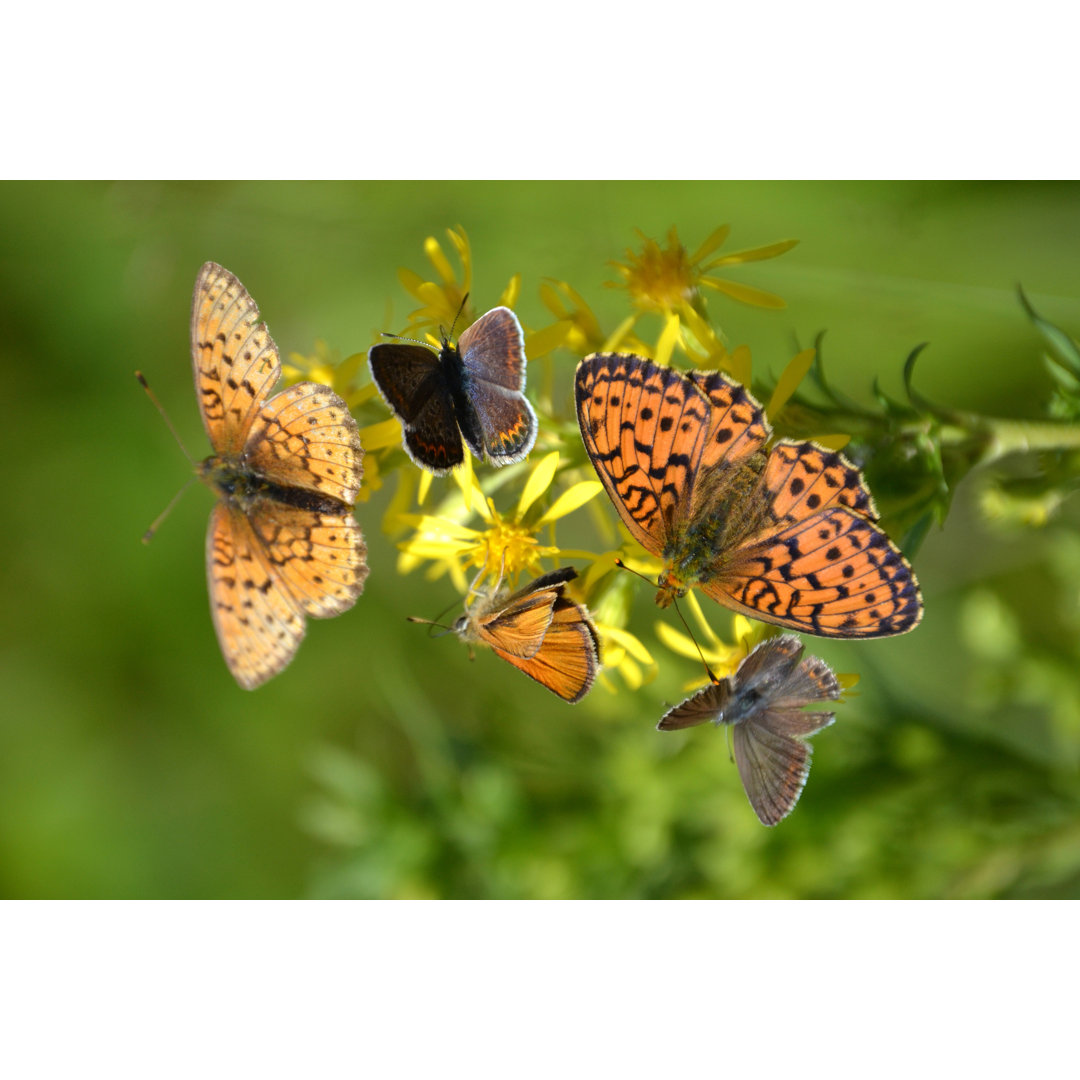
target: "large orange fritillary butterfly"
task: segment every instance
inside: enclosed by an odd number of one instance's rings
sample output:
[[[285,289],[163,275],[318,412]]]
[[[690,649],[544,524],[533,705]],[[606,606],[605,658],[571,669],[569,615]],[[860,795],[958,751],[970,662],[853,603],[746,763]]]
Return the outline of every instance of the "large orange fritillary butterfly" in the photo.
[[[664,716],[658,724],[659,730],[671,731],[706,723],[732,725],[734,757],[746,794],[761,823],[774,826],[792,811],[804,788],[810,770],[811,748],[804,740],[834,722],[833,712],[805,712],[802,707],[838,699],[842,688],[828,665],[818,657],[801,658],[804,646],[794,635],[784,635],[761,642],[742,662],[734,676],[703,688]]]
[[[282,371],[278,351],[249,293],[233,274],[211,261],[202,266],[195,285],[190,325],[195,387],[203,422],[215,453],[197,466],[198,476],[220,495],[210,519],[207,546],[208,583],[213,620],[226,664],[242,688],[255,689],[290,663],[305,633],[305,617],[332,617],[350,608],[360,594],[368,571],[363,534],[350,512],[361,483],[363,453],[355,423],[344,401],[328,387],[310,382],[296,384],[267,400]]]
[[[498,655],[568,702],[576,703],[591,689],[598,667],[598,636],[585,608],[565,595],[566,584],[578,576],[574,567],[565,567],[541,576],[513,594],[498,588],[480,594],[451,628],[467,643],[484,643]]]
[[[650,553],[666,561],[655,602],[663,608],[695,585],[714,600],[750,617],[815,635],[849,638],[870,638],[906,633],[919,623],[923,605],[911,566],[876,523],[876,509],[860,472],[843,455],[808,442],[781,440],[765,452],[771,429],[760,405],[743,386],[718,371],[682,373],[631,354],[592,354],[579,363],[575,380],[579,428],[592,463],[629,532]]]
[[[533,448],[537,432],[537,418],[524,393],[526,370],[523,332],[515,315],[508,307],[494,307],[463,331],[456,346],[443,334],[441,349],[407,342],[376,343],[369,351],[369,365],[373,381],[390,409],[403,425],[403,447],[416,465],[436,475],[445,475],[464,461],[462,438],[477,459],[501,466],[523,460]]]

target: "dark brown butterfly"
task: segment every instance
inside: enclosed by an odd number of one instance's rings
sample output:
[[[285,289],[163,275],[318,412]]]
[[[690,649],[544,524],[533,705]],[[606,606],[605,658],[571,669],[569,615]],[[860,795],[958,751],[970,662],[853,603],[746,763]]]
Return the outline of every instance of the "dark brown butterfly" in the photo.
[[[800,660],[804,646],[794,635],[783,635],[763,641],[743,660],[734,676],[703,688],[667,714],[659,721],[658,730],[671,731],[706,723],[732,725],[734,754],[740,777],[752,807],[763,824],[774,826],[794,809],[806,782],[810,768],[811,748],[804,740],[834,722],[833,712],[803,712],[803,706],[837,699],[842,691],[833,671],[819,658],[813,656]]]
[[[488,646],[498,655],[570,703],[578,702],[592,686],[598,667],[598,636],[585,608],[565,595],[566,584],[578,576],[573,567],[565,567],[541,576],[513,594],[497,588],[481,594],[452,627],[461,639],[470,643],[480,642]]]
[[[445,475],[464,461],[463,439],[475,457],[500,466],[523,460],[533,447],[537,432],[537,417],[523,393],[526,380],[526,361],[522,329],[514,313],[504,306],[489,311],[462,332],[456,346],[443,336],[441,349],[398,341],[373,345],[368,354],[372,379],[391,411],[403,424],[403,446],[413,462],[436,475]]]

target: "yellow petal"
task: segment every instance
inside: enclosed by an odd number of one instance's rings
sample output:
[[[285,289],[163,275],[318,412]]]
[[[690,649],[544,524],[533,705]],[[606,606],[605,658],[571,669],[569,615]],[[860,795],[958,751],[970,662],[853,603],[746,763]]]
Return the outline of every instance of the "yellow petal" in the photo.
[[[422,470],[417,495],[417,501],[418,505],[423,505],[431,486],[433,479],[433,475],[425,470]]]
[[[359,434],[361,443],[366,453],[392,446],[398,446],[401,442],[401,428],[400,423],[395,417],[390,419],[361,428]]]
[[[735,300],[750,305],[770,309],[782,309],[787,306],[784,300],[774,294],[746,285],[721,279],[703,277],[699,279],[701,285],[723,293]]]
[[[731,225],[722,225],[713,231],[699,247],[689,258],[690,264],[697,264],[722,245],[726,240],[730,232]]]
[[[796,240],[786,240],[755,248],[730,253],[711,262],[701,269],[710,271],[718,267],[762,260],[780,256],[790,250],[800,242]]]
[[[676,654],[691,658],[698,658],[697,650],[689,637],[685,634],[675,629],[665,622],[658,622],[655,627],[656,635],[664,646]]]
[[[539,293],[541,301],[556,318],[561,320],[569,317],[569,312],[560,295],[551,284],[544,282],[539,287]]]
[[[401,514],[398,519],[404,524],[412,528],[419,534],[426,534],[427,539],[439,536],[455,538],[474,544],[483,534],[474,529],[449,519],[432,515],[420,514]]]
[[[829,434],[827,435],[813,435],[813,441],[826,449],[835,450],[842,450],[851,440],[851,435],[847,434]]]
[[[639,690],[643,684],[643,679],[639,668],[631,658],[627,657],[618,665],[618,670],[624,681],[631,690]]]
[[[752,366],[751,351],[747,345],[739,345],[726,358],[723,366],[737,381],[748,387],[751,383],[752,375]]]
[[[437,240],[433,237],[428,237],[424,243],[424,251],[437,273],[446,285],[454,285],[456,278],[452,268]]]
[[[709,641],[710,646],[720,645],[720,640],[706,620],[695,591],[689,591],[684,599],[685,603],[702,632]]]
[[[470,512],[472,508],[472,496],[475,477],[471,454],[466,452],[461,466],[453,471],[453,478],[461,490],[465,509]]]
[[[664,365],[669,364],[675,344],[678,339],[681,327],[679,316],[675,311],[666,315],[665,324],[657,343],[655,358],[657,363]]]
[[[500,297],[499,304],[513,309],[516,305],[520,296],[522,278],[520,273],[513,275]]]
[[[397,275],[400,282],[406,291],[418,299],[422,299],[419,292],[419,288],[424,284],[425,279],[413,271],[407,268],[402,267],[397,269]]]
[[[615,330],[604,343],[599,351],[604,352],[616,351],[625,336],[633,327],[638,317],[638,314],[632,314],[623,320]]]
[[[595,497],[603,489],[603,485],[598,481],[587,480],[578,482],[561,494],[543,515],[536,524],[537,528],[554,521],[573,512]]]
[[[837,673],[836,677],[839,684],[845,691],[850,689],[857,685],[861,678],[859,674],[855,673]]]
[[[812,347],[801,351],[786,366],[779,379],[765,411],[767,415],[774,421],[783,407],[795,392],[813,364],[815,351]]]
[[[526,336],[525,347],[526,355],[529,360],[534,360],[547,354],[562,346],[566,340],[574,326],[573,322],[569,320],[561,320]]]
[[[606,624],[598,623],[596,628],[602,637],[610,639],[644,664],[650,664],[654,663],[652,656],[640,640],[633,634],[620,628]]]
[[[526,482],[518,504],[517,519],[520,520],[528,509],[540,495],[544,493],[550,485],[558,467],[560,456],[558,451],[554,451],[544,456],[531,472]]]
[[[401,552],[420,558],[430,560],[443,560],[452,555],[456,555],[468,550],[471,545],[463,544],[448,540],[412,539],[399,543],[398,547]]]

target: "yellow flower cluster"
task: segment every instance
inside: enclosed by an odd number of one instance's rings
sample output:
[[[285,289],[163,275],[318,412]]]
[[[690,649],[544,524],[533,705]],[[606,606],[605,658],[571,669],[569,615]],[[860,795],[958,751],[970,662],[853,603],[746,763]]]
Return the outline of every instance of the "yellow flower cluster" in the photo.
[[[639,583],[616,568],[616,560],[655,580],[659,567],[594,498],[602,489],[586,459],[574,417],[558,415],[565,402],[565,372],[557,378],[551,355],[561,350],[579,356],[598,351],[631,351],[667,364],[677,348],[694,367],[723,370],[745,385],[751,383],[751,355],[746,345],[729,349],[709,318],[704,296],[709,291],[741,303],[775,309],[785,306],[778,296],[716,274],[742,264],[783,255],[798,242],[784,241],[724,255],[716,254],[728,238],[729,226],[721,226],[690,254],[672,227],[664,245],[643,235],[641,246],[613,264],[618,280],[607,284],[626,291],[632,311],[614,327],[606,329],[583,296],[567,282],[547,279],[539,285],[540,300],[553,319],[546,326],[523,326],[525,353],[530,363],[529,388],[540,422],[533,459],[477,476],[470,456],[444,481],[414,467],[402,448],[402,424],[387,412],[366,373],[366,354],[358,353],[342,359],[320,341],[308,357],[293,354],[284,369],[288,380],[310,379],[327,384],[343,396],[358,419],[365,456],[362,501],[394,474],[397,485],[383,517],[383,531],[398,538],[398,573],[422,571],[429,580],[448,578],[460,595],[544,574],[546,565],[574,564],[582,571],[570,590],[589,607],[600,640],[601,682],[613,690],[612,671],[628,686],[636,689],[657,675],[657,664],[647,646],[629,628],[632,599]],[[429,340],[436,349],[455,324],[458,335],[479,317],[472,295],[472,252],[464,228],[447,229],[448,253],[434,236],[423,242],[431,276],[399,268],[398,280],[418,306],[408,315],[402,336]],[[730,642],[720,638],[706,621],[694,595],[685,602],[700,636],[698,642],[663,622],[655,627],[660,644],[678,656],[704,659],[716,676],[730,675],[763,635],[763,628],[736,614]],[[780,415],[811,366],[814,350],[804,350],[792,359],[778,380],[767,411],[773,419]],[[590,520],[604,547],[598,551],[560,547],[556,526],[581,511],[581,524]],[[513,309],[520,298],[522,277],[515,273],[495,303]],[[641,336],[642,319],[659,315],[659,332],[648,341]],[[841,435],[816,439],[835,448],[847,440]]]

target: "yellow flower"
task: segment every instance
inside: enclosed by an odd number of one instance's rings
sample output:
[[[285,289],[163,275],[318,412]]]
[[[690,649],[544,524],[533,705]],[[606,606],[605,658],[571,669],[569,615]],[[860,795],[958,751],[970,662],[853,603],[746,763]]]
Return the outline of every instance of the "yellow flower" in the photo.
[[[717,228],[691,256],[680,241],[675,226],[669,230],[666,249],[639,232],[643,242],[640,254],[628,249],[625,263],[613,263],[623,282],[607,283],[609,287],[623,287],[627,289],[635,306],[644,311],[658,312],[667,315],[701,307],[700,289],[705,288],[720,292],[742,303],[767,308],[782,308],[786,306],[781,298],[762,290],[713,276],[709,272],[720,268],[779,256],[792,248],[798,241],[783,241],[710,259],[710,255],[726,241],[731,226]]]
[[[555,544],[541,544],[537,536],[546,527],[553,533],[554,522],[582,506],[602,490],[600,482],[588,479],[569,486],[541,513],[532,509],[549,489],[561,462],[558,450],[544,456],[529,473],[514,511],[504,515],[498,511],[492,498],[484,493],[473,473],[454,472],[462,493],[450,496],[437,515],[401,514],[397,520],[414,528],[414,535],[400,545],[399,570],[405,574],[427,560],[433,564],[427,574],[434,579],[448,572],[461,592],[467,592],[466,567],[479,568],[481,572],[473,587],[485,578],[515,580],[524,570],[535,576],[541,572],[541,559],[564,555]],[[485,522],[479,530],[463,523],[473,508]],[[501,471],[495,482],[502,483],[510,468]]]
[[[406,268],[399,268],[398,275],[400,283],[422,306],[410,314],[407,321],[410,334],[429,328],[450,333],[457,318],[456,333],[473,323],[477,317],[474,305],[470,301],[462,310],[462,305],[472,288],[472,262],[470,245],[464,229],[459,225],[456,229],[446,229],[447,237],[461,264],[460,280],[436,237],[428,237],[424,244],[424,251],[434,270],[438,281],[427,280],[420,275]],[[513,308],[520,294],[521,275],[513,275],[497,303]]]

